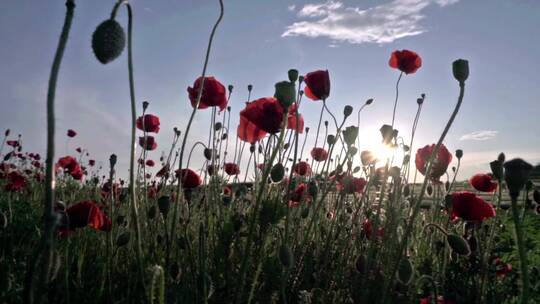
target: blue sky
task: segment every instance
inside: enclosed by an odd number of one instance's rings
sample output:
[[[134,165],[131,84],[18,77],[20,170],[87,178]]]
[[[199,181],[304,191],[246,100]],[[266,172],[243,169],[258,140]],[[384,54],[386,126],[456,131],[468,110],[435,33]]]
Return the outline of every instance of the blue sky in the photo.
[[[247,94],[246,85],[254,84],[253,97],[272,96],[275,82],[285,80],[288,68],[297,68],[302,74],[319,69],[329,69],[333,88],[327,105],[340,116],[343,106],[349,104],[357,109],[369,97],[376,101],[362,113],[361,135],[368,149],[377,144],[379,126],[390,122],[397,71],[388,67],[389,54],[396,49],[412,49],[423,57],[423,66],[416,74],[405,76],[401,81],[396,127],[405,138],[409,138],[418,94],[427,94],[414,147],[436,142],[456,102],[458,88],[451,72],[451,62],[459,57],[469,59],[471,69],[464,104],[445,142],[450,151],[464,149],[462,180],[479,171],[488,171],[488,162],[504,150],[508,157],[520,156],[533,163],[540,162],[540,79],[538,75],[540,48],[540,5],[539,1],[473,0],[295,1],[289,0],[255,1],[225,1],[225,16],[217,32],[207,72],[226,84],[233,84],[235,88],[230,104],[236,114],[242,109]],[[90,46],[92,31],[108,16],[115,0],[77,1],[73,27],[60,74],[57,95],[57,155],[66,155],[66,129],[73,128],[80,134],[69,142],[67,153],[73,154],[76,147],[87,148],[96,162],[106,164],[111,152],[119,156],[120,171],[125,171],[128,161],[130,117],[126,54],[108,65],[102,65],[95,59]],[[157,138],[158,150],[150,154],[157,161],[162,150],[168,151],[174,125],[184,130],[191,109],[186,90],[201,73],[208,35],[219,10],[218,1],[131,0],[134,10],[134,48],[136,95],[139,103],[146,99],[152,102],[148,111],[161,117],[162,126]],[[45,144],[45,108],[47,79],[65,10],[63,1],[22,1],[7,1],[0,12],[0,106],[0,129],[10,128],[13,135],[22,134],[25,150],[44,153]],[[301,109],[308,126],[315,130],[321,103],[305,100]],[[210,111],[197,112],[192,140],[206,138]],[[124,26],[127,21],[123,10],[118,18]]]

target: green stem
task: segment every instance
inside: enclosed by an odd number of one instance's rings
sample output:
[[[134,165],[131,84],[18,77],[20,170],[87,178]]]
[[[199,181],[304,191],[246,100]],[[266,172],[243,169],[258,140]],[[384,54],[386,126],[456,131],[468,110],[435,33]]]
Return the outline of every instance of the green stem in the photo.
[[[517,243],[520,262],[521,274],[522,285],[521,298],[521,304],[528,303],[529,285],[528,263],[527,258],[526,250],[523,237],[523,231],[522,222],[520,218],[519,211],[517,204],[517,196],[512,195],[511,199],[512,215],[515,229],[516,239],[516,243]]]

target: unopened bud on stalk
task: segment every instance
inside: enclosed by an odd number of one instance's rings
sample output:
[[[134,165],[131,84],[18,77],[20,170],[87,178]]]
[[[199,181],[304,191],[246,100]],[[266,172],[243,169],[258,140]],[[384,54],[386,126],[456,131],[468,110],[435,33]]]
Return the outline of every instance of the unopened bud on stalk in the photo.
[[[461,159],[463,155],[463,150],[459,149],[458,148],[455,152],[455,155],[457,159]]]
[[[10,129],[6,129],[5,131],[5,135],[6,137],[9,136],[10,132]]]
[[[458,254],[466,256],[470,254],[471,250],[469,245],[465,239],[464,239],[460,236],[456,234],[448,234],[446,238],[449,245],[452,250],[453,251]]]
[[[413,266],[409,258],[405,256],[401,261],[399,265],[397,276],[398,279],[402,284],[407,285],[410,283],[413,277],[414,271]]]
[[[247,87],[248,91],[251,92],[253,88],[253,85],[251,84],[250,83]]]
[[[204,156],[207,160],[211,160],[212,159],[213,151],[212,149],[206,148],[203,150],[203,154]]]
[[[168,196],[161,196],[158,200],[158,207],[161,213],[163,214],[164,218],[166,218],[168,213],[169,213],[170,203],[170,197]]]
[[[115,154],[111,154],[109,159],[110,163],[110,167],[113,168],[114,168],[117,162],[117,156]]]
[[[214,130],[217,131],[219,131],[222,127],[222,123],[220,122],[216,122],[214,126]]]
[[[328,127],[328,121],[324,121],[325,128],[326,127]]]
[[[291,83],[292,82],[296,82],[296,80],[298,80],[299,73],[298,70],[294,69],[290,69],[288,72],[288,77]]]
[[[281,181],[283,178],[285,174],[285,169],[283,165],[284,164],[278,163],[272,167],[270,173],[271,180],[276,183]]]
[[[351,115],[353,111],[353,107],[349,105],[346,105],[344,108],[343,114],[344,112],[344,117],[346,118]]]
[[[304,81],[305,77],[301,75],[300,75],[298,79],[299,83],[302,83]],[[303,95],[303,90],[302,93]]]
[[[501,152],[498,156],[498,161],[502,163],[506,162],[505,161],[505,154]]]
[[[147,101],[143,101],[142,103],[143,111],[144,111],[148,108],[149,104],[149,102]]]
[[[126,42],[124,30],[120,24],[113,19],[108,19],[101,23],[94,32],[92,38],[92,48],[96,57],[103,65],[114,60],[119,57],[125,47]]]
[[[461,83],[464,83],[467,79],[469,75],[469,65],[467,60],[461,59],[457,59],[459,60],[454,61],[452,66],[453,70],[453,74],[456,80],[457,80]]]
[[[330,146],[334,144],[335,142],[335,136],[333,135],[328,135],[327,138],[327,142]]]
[[[232,86],[234,85],[228,85],[228,92],[231,93],[232,93],[234,87]]]
[[[343,132],[344,141],[345,141],[348,146],[350,146],[354,144],[358,135],[358,127],[354,126],[348,126]]]
[[[374,99],[372,98],[368,99],[365,103],[367,105],[369,105],[373,103]]]
[[[532,165],[519,158],[510,160],[504,163],[505,175],[505,180],[511,196],[513,198],[517,198],[521,190],[525,185],[533,168]]]
[[[422,104],[424,100],[422,98],[418,98],[417,100],[417,104],[420,105]]]
[[[296,101],[296,90],[294,82],[283,81],[275,84],[275,91],[274,96],[280,103],[283,107],[287,108]]]

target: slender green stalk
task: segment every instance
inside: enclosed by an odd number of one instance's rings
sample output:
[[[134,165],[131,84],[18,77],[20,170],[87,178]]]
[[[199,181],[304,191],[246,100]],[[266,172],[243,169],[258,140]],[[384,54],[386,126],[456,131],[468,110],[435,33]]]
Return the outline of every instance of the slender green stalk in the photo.
[[[416,201],[411,215],[407,224],[406,229],[397,251],[394,265],[392,267],[390,272],[387,277],[383,291],[383,299],[382,303],[385,303],[389,293],[394,278],[402,258],[404,252],[407,246],[408,240],[412,232],[415,222],[420,210],[421,203],[425,194],[431,171],[434,160],[451,126],[455,119],[463,101],[465,89],[465,82],[459,82],[460,91],[457,103],[452,114],[429,159],[425,174],[425,176],[418,200]]]
[[[66,45],[68,40],[74,14],[75,4],[74,0],[66,0],[66,13],[62,30],[57,47],[49,78],[46,108],[47,108],[47,140],[46,163],[45,192],[45,197],[43,214],[44,228],[44,232],[42,236],[42,243],[40,247],[36,249],[31,265],[27,274],[29,284],[25,288],[24,294],[25,302],[29,303],[33,303],[34,297],[34,273],[40,252],[43,251],[43,261],[39,283],[42,287],[48,285],[52,254],[55,246],[54,237],[56,219],[54,211],[55,193],[54,159],[55,149],[55,96],[58,76]]]
[[[528,303],[529,293],[529,276],[527,256],[523,235],[522,219],[520,217],[519,213],[519,209],[517,205],[517,196],[512,195],[511,200],[512,216],[514,224],[515,232],[516,236],[516,240],[520,262],[521,274],[522,287],[521,294],[521,303],[523,304]]]

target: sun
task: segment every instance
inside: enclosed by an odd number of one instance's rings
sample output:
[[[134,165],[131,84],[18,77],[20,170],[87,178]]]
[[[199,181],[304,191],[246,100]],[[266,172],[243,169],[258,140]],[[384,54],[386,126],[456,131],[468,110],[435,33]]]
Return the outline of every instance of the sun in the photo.
[[[372,152],[377,159],[377,166],[384,166],[389,159],[391,166],[400,166],[403,162],[404,157],[406,153],[403,150],[402,145],[398,145],[397,147],[391,147],[387,145],[383,144],[381,135],[380,134],[376,127],[366,127],[360,134],[360,151],[364,151],[367,150]]]

